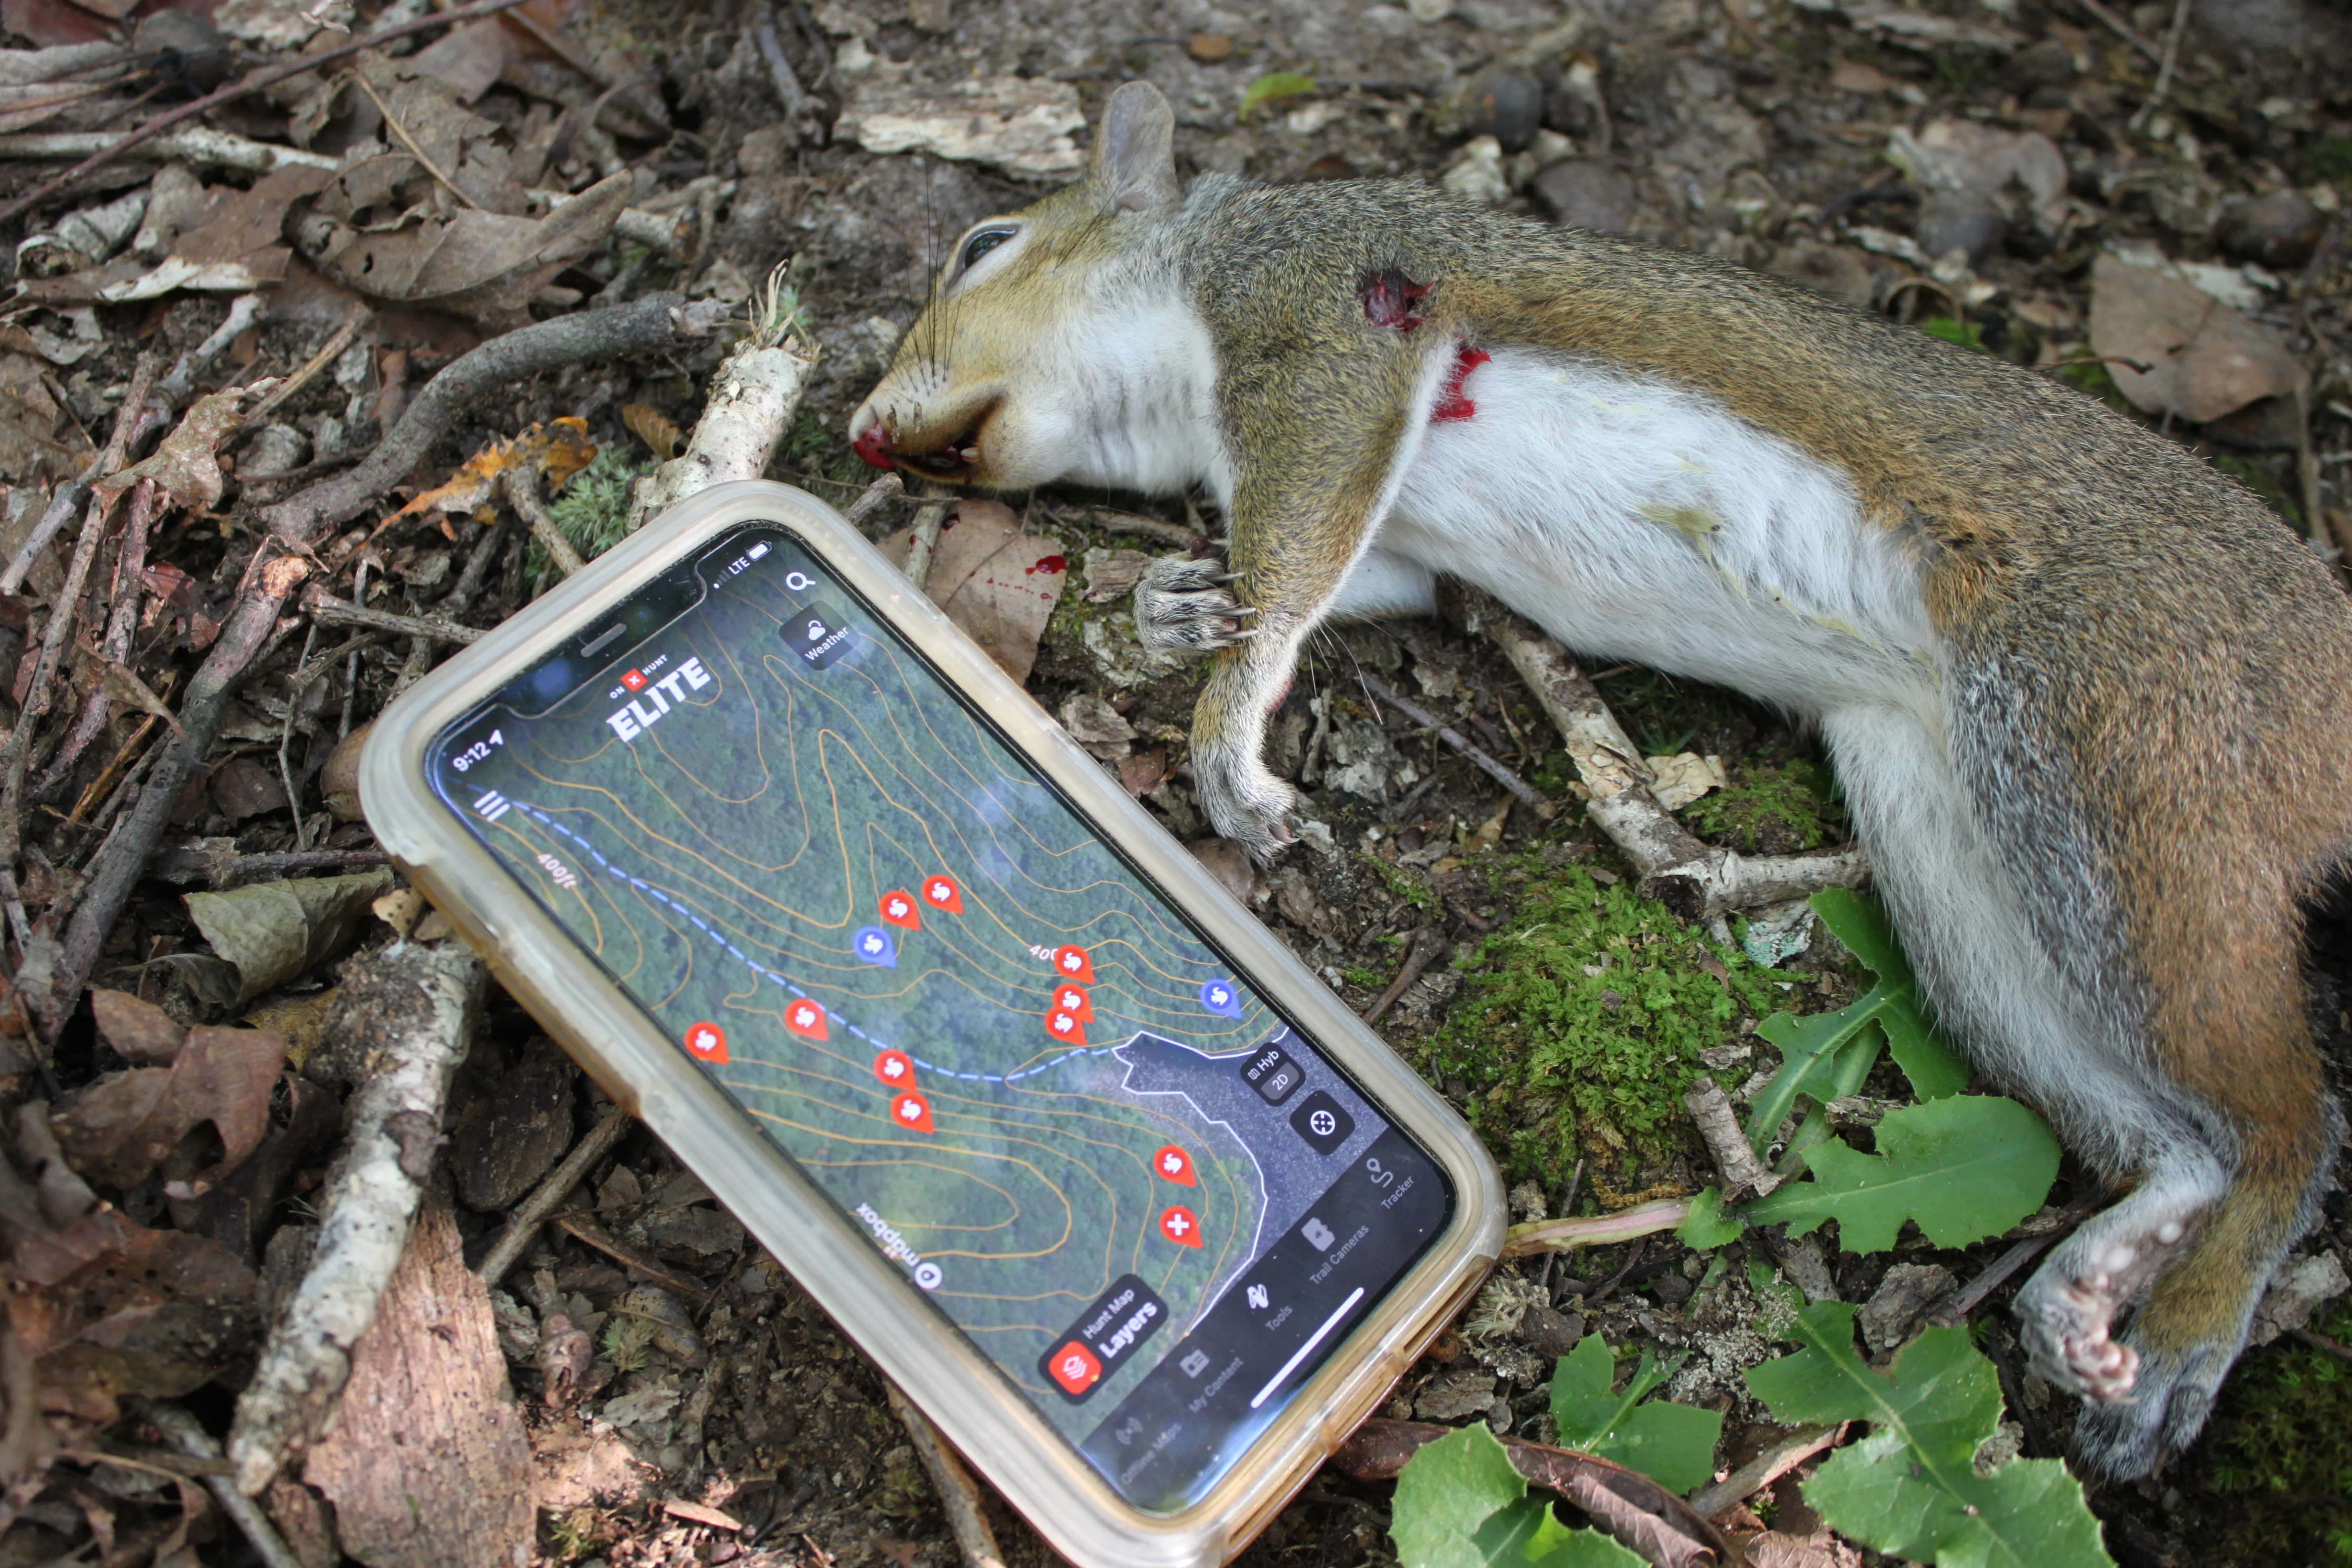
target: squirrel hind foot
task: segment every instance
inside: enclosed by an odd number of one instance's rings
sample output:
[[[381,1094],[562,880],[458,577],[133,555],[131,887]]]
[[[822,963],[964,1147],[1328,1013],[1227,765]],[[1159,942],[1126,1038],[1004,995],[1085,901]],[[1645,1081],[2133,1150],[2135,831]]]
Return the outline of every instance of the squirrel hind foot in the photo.
[[[2143,1391],[2143,1356],[2138,1347],[2116,1334],[2116,1318],[2186,1248],[2189,1218],[2176,1213],[2139,1215],[2130,1213],[2137,1205],[2128,1201],[2091,1222],[2061,1247],[2020,1293],[2016,1306],[2032,1368],[2049,1382],[2095,1406],[2121,1405]]]
[[[1239,644],[1255,635],[1244,622],[1255,610],[1241,605],[1225,585],[1234,579],[1219,558],[1171,556],[1156,560],[1146,571],[1134,590],[1134,613],[1139,639],[1147,648],[1164,653],[1205,653]]]

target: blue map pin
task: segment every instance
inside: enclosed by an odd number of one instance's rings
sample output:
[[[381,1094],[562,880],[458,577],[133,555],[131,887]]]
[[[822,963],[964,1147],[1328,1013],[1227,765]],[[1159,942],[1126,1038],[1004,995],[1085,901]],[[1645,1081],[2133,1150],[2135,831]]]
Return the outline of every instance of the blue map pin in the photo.
[[[1200,988],[1199,996],[1201,1005],[1207,1013],[1238,1021],[1242,1016],[1241,1005],[1234,985],[1228,980],[1217,978],[1205,981]]]
[[[880,927],[870,926],[857,929],[853,937],[853,953],[861,962],[878,966],[895,968],[897,960],[895,947],[889,935]]]

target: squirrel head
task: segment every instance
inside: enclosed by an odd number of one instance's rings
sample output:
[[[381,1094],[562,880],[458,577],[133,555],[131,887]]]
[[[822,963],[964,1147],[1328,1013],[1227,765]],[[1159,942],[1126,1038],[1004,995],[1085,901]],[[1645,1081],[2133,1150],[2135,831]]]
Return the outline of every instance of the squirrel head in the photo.
[[[1173,116],[1160,90],[1146,82],[1129,82],[1113,93],[1101,117],[1087,176],[1028,207],[976,223],[961,236],[887,373],[852,417],[848,430],[858,456],[877,468],[898,467],[911,477],[1002,490],[1025,489],[1064,477],[1144,489],[1165,488],[1121,458],[1104,422],[1139,390],[1164,397],[1169,389],[1131,384],[1152,373],[1135,353],[1116,352],[1134,337],[1137,323],[1176,306],[1175,268],[1167,230],[1182,200],[1172,155]]]

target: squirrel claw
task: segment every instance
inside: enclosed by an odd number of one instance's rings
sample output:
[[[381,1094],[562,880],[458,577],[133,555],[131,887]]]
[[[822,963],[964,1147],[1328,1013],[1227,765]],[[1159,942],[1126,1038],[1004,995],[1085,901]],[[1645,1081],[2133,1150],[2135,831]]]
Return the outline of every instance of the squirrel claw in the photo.
[[[1146,647],[1163,653],[1206,653],[1247,640],[1254,633],[1242,627],[1241,617],[1256,614],[1255,607],[1241,605],[1223,584],[1235,581],[1236,574],[1223,571],[1223,562],[1214,557],[1173,556],[1158,559],[1148,568],[1135,588],[1134,610],[1139,638]]]

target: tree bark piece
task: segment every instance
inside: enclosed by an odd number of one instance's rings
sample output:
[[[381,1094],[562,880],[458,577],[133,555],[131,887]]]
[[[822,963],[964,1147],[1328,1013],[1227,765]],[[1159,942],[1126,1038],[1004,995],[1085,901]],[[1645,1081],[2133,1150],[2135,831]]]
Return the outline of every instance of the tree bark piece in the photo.
[[[1819,856],[1750,858],[1707,847],[1663,807],[1646,781],[1641,754],[1568,652],[1531,624],[1481,592],[1467,590],[1465,618],[1469,629],[1493,639],[1522,677],[1565,741],[1573,764],[1589,795],[1587,813],[1626,857],[1642,879],[1642,894],[1661,900],[1685,921],[1719,922],[1729,912],[1801,897],[1828,887],[1859,887],[1867,878],[1867,863],[1859,847]]]
[[[721,365],[684,452],[635,482],[627,528],[634,532],[662,510],[713,484],[761,478],[793,416],[819,356],[815,346],[799,334],[795,301],[782,283],[780,268],[753,305],[753,331]]]
[[[605,357],[650,355],[714,327],[728,307],[709,300],[688,304],[681,294],[661,293],[609,310],[581,312],[523,327],[488,341],[450,363],[429,382],[394,426],[359,466],[263,510],[262,517],[271,531],[290,542],[306,543],[318,530],[344,523],[372,508],[424,457],[464,409],[480,396],[562,365]]]
[[[1725,1181],[1723,1198],[1727,1204],[1749,1192],[1759,1197],[1769,1194],[1782,1180],[1761,1163],[1746,1135],[1739,1130],[1727,1094],[1707,1075],[1696,1079],[1683,1099]]]
[[[443,1107],[450,1077],[465,1053],[483,987],[484,970],[473,953],[455,945],[429,947],[398,942],[345,979],[333,1028],[371,1044],[367,1069],[350,1106],[350,1136],[324,1186],[320,1234],[310,1268],[272,1330],[251,1382],[240,1397],[227,1447],[240,1491],[257,1495],[320,1430],[352,1372],[353,1352],[376,1319],[380,1300],[392,1279],[441,1132]]]
[[[334,1501],[337,1531],[346,1552],[373,1568],[440,1568],[444,1564],[501,1565],[527,1561],[535,1519],[530,1484],[531,1456],[507,1378],[486,1287],[464,1264],[461,1241],[446,1199],[436,1198],[416,1219],[372,1327],[355,1347],[337,1422],[308,1452],[304,1479]]]

